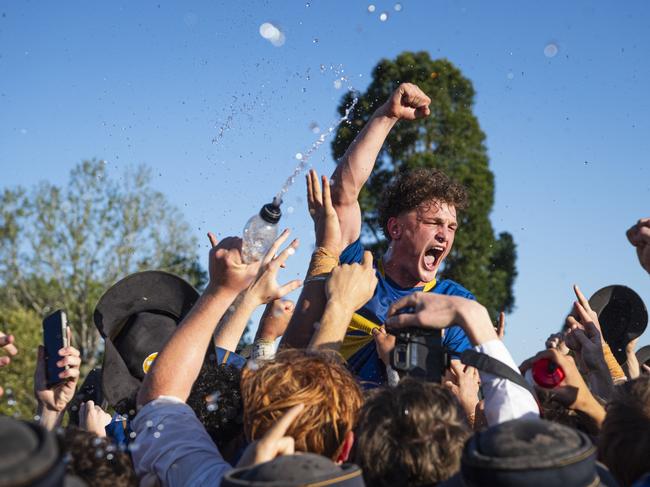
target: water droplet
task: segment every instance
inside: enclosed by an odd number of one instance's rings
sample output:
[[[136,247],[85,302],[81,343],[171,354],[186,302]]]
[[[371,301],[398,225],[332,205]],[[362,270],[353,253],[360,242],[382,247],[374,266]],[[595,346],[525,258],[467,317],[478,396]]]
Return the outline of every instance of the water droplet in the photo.
[[[317,134],[319,133],[321,129],[320,129],[319,125],[315,122],[311,122],[313,123],[310,123],[309,128],[310,129],[312,133]]]
[[[544,55],[548,58],[552,58],[556,56],[558,54],[559,50],[559,46],[555,43],[551,42],[546,45],[544,49]]]
[[[109,460],[113,460],[114,456],[112,453],[110,453],[106,456],[107,460],[111,461]]]
[[[102,443],[102,439],[98,437],[97,437],[93,439],[92,444],[92,445],[96,447],[101,445]]]
[[[213,412],[217,410],[218,408],[217,404],[213,403],[209,403],[206,407],[206,408],[209,412]]]
[[[129,438],[134,439],[136,438],[136,432],[132,432],[129,434]]]
[[[147,428],[152,428],[153,426],[153,421],[149,420],[147,422],[146,420],[146,424],[145,422]]]
[[[319,43],[319,39],[317,38],[313,38],[312,42],[315,44],[318,44]]]
[[[293,247],[289,247],[287,250],[287,254],[290,255],[296,254],[295,253],[295,249]]]
[[[401,11],[402,10],[402,6],[401,3],[396,3],[394,6],[394,10],[397,12]]]
[[[160,438],[161,434],[160,432],[156,431],[153,435],[154,438]]]
[[[507,73],[507,79],[510,80],[514,79],[514,73],[511,71]]]
[[[382,12],[379,16],[379,20],[383,22],[385,22],[388,18],[388,13],[386,12]]]
[[[300,160],[304,159],[303,158],[303,154],[299,152],[295,154],[295,159]]]
[[[95,457],[98,458],[102,458],[104,456],[104,452],[103,449],[97,449],[95,452]]]
[[[371,5],[368,5],[367,9],[369,13],[373,13],[374,12],[376,8],[374,4],[369,4]]]
[[[144,296],[142,298],[143,301],[148,301],[148,297]]]
[[[588,165],[589,163],[589,162],[585,160],[584,163],[584,165]]]
[[[321,72],[325,72],[326,68],[327,67],[323,64],[320,64],[320,70]]]
[[[308,1],[305,5],[306,8],[309,8],[310,7],[310,3]]]
[[[164,424],[160,423],[162,424],[160,424],[157,426],[157,430],[162,431],[164,428]]]
[[[278,27],[273,24],[269,22],[265,22],[259,26],[259,32],[262,37],[270,42],[276,47],[279,47],[285,44],[286,39],[284,34]]]
[[[342,87],[342,83],[340,79],[338,79],[333,82],[334,88],[338,90],[339,89]]]
[[[292,214],[295,210],[294,207],[290,206],[289,206],[286,211],[288,214]]]

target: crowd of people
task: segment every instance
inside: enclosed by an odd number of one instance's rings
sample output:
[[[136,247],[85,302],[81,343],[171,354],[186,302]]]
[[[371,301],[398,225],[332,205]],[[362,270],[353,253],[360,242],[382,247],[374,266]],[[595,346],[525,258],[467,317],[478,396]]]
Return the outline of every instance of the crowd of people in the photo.
[[[306,177],[308,209],[314,223],[316,244],[304,281],[277,282],[280,272],[299,244],[284,231],[260,261],[244,263],[240,237],[210,238],[209,281],[201,295],[180,277],[153,270],[127,276],[106,291],[96,306],[94,321],[105,343],[102,369],[91,372],[83,385],[77,388],[82,364],[79,352],[71,343],[59,351],[62,381],[53,386],[47,381],[43,347],[39,348],[33,386],[38,407],[33,423],[0,416],[0,485],[324,486],[328,485],[371,486],[544,486],[650,486],[650,356],[635,354],[636,335],[623,344],[608,342],[602,313],[575,286],[573,308],[562,330],[551,335],[538,354],[517,366],[502,339],[505,327],[503,316],[495,326],[488,312],[462,284],[436,277],[452,247],[461,212],[471,197],[462,186],[438,170],[416,168],[396,174],[381,202],[377,215],[389,245],[384,255],[375,257],[362,246],[359,196],[393,124],[429,116],[430,98],[416,86],[404,82],[374,114],[339,162],[331,181],[312,170]],[[650,274],[650,220],[642,218],[626,233],[643,267]],[[266,305],[252,346],[236,350],[254,309]],[[20,334],[0,336],[3,368],[20,349]],[[301,293],[295,304],[283,298],[300,287]]]

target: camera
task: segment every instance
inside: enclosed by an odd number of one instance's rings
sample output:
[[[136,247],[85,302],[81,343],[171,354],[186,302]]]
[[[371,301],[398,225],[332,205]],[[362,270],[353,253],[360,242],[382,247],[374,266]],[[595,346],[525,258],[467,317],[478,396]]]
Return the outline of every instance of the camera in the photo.
[[[442,342],[442,330],[427,329],[414,327],[401,329],[393,333],[396,337],[396,343],[391,355],[391,366],[402,376],[408,376],[432,382],[440,383],[447,365],[447,354]]]

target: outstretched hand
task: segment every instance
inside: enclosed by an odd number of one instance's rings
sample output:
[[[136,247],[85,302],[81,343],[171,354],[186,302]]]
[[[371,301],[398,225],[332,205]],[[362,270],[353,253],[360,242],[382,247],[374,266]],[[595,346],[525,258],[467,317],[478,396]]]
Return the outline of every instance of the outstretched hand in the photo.
[[[321,178],[322,182],[322,191],[317,172],[311,169],[306,177],[307,185],[307,196],[309,213],[314,223],[316,239],[316,246],[325,248],[336,256],[340,255],[342,250],[341,245],[341,230],[338,217],[332,203],[329,179],[324,174]]]
[[[371,252],[365,251],[361,264],[345,264],[335,268],[328,279],[325,290],[328,300],[335,300],[340,303],[347,303],[351,309],[355,311],[360,308],[372,298],[378,281],[375,270],[373,267],[373,260]]]
[[[392,118],[399,120],[414,120],[426,117],[431,113],[429,107],[431,100],[418,86],[410,83],[402,83],[394,92],[389,99],[380,109],[383,115]]]
[[[650,218],[642,218],[626,232],[627,237],[629,241],[636,249],[637,255],[639,262],[646,272],[650,273]]]
[[[277,276],[278,272],[284,265],[289,256],[294,254],[299,244],[298,240],[294,239],[283,251],[276,255],[279,249],[289,236],[289,231],[285,230],[276,240],[262,260],[257,275],[247,290],[246,295],[257,304],[265,304],[283,297],[302,285],[302,280],[293,280],[284,285],[280,286],[277,281]]]

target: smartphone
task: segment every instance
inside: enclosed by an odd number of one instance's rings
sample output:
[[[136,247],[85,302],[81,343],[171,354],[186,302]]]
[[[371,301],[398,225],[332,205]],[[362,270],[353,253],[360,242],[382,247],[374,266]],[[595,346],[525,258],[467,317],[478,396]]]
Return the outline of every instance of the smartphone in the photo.
[[[64,310],[58,310],[47,317],[43,320],[43,342],[45,350],[45,358],[47,387],[49,388],[63,381],[64,379],[59,378],[59,374],[66,370],[68,366],[62,367],[57,366],[57,362],[63,358],[58,353],[60,349],[68,346],[67,333],[67,319]]]
[[[101,387],[102,373],[102,368],[93,368],[88,374],[84,382],[70,403],[68,411],[70,422],[76,425],[79,425],[79,408],[81,404],[90,400],[104,409],[106,409],[107,405],[104,400]]]

